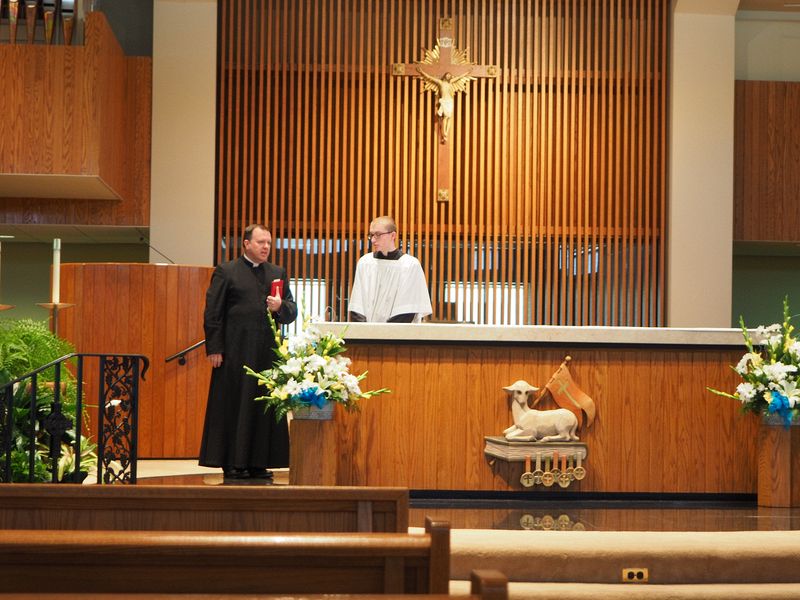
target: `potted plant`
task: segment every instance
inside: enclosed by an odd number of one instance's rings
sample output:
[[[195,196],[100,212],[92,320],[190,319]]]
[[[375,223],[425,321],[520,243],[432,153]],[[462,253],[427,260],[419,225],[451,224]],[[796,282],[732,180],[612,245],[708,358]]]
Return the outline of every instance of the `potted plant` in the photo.
[[[743,411],[753,413],[761,417],[756,446],[756,468],[758,505],[770,507],[800,507],[800,462],[797,458],[800,451],[800,431],[792,425],[800,425],[800,391],[798,387],[798,372],[800,368],[800,344],[795,335],[787,297],[783,303],[783,323],[759,327],[751,332],[746,327],[742,317],[740,321],[747,351],[734,368],[743,380],[732,394],[709,388],[711,392],[740,401]]]
[[[269,407],[275,408],[275,416],[278,421],[292,411],[294,418],[331,418],[333,409],[337,403],[349,411],[357,410],[359,400],[389,392],[386,388],[364,391],[360,387],[360,383],[366,377],[367,371],[357,376],[349,372],[351,360],[342,355],[346,351],[344,339],[331,332],[323,334],[309,318],[305,318],[301,332],[282,340],[276,321],[267,313],[276,343],[275,352],[276,356],[272,368],[259,372],[245,366],[245,373],[258,379],[259,384],[266,388],[266,394],[255,399],[265,403],[265,410]]]
[[[31,421],[35,426],[33,482],[51,482],[52,463],[46,433],[41,425],[51,412],[55,397],[55,368],[50,368],[37,377],[35,414],[31,415],[31,385],[15,385],[13,392],[13,430],[11,444],[12,481],[28,481],[31,434]],[[70,344],[51,333],[44,323],[29,319],[0,321],[0,386],[75,350]],[[66,368],[62,368],[60,397],[62,413],[74,423],[78,417],[76,413],[75,382],[72,373]],[[72,444],[75,438],[74,424],[62,444],[57,472],[59,481],[70,479],[74,468],[74,452]],[[88,469],[97,463],[96,445],[83,435],[80,442],[81,450],[81,480],[88,474]],[[0,451],[0,464],[5,460],[5,455]],[[87,419],[85,411],[79,418]]]
[[[800,421],[800,389],[798,389],[798,371],[800,371],[800,342],[793,334],[788,296],[783,302],[783,322],[765,326],[760,326],[751,332],[747,329],[742,316],[740,322],[747,351],[734,368],[743,380],[732,394],[710,388],[710,392],[739,401],[744,412],[751,412],[762,417],[767,424],[780,423],[787,427]]]

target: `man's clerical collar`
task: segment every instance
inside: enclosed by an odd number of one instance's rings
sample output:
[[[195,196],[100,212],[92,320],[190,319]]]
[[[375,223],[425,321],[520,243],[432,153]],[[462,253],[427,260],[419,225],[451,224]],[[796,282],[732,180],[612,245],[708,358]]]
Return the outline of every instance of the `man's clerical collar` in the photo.
[[[250,265],[251,267],[255,268],[259,267],[262,263],[256,263],[252,260],[245,254],[243,252],[242,256]]]
[[[377,251],[373,252],[373,254],[376,259],[393,260],[398,260],[403,254],[401,249],[398,248],[385,254],[383,254]]]

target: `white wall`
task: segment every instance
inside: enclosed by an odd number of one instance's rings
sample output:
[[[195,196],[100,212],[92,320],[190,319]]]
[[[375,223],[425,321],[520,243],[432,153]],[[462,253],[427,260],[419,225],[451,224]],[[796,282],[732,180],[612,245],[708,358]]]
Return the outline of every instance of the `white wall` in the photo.
[[[732,293],[733,175],[735,15],[738,0],[680,0],[674,6],[670,112],[671,127],[668,220],[667,324],[674,327],[730,327]]]
[[[184,264],[209,265],[213,263],[214,192],[216,98],[216,28],[217,0],[154,0],[152,142],[150,244],[150,262],[172,262]]]

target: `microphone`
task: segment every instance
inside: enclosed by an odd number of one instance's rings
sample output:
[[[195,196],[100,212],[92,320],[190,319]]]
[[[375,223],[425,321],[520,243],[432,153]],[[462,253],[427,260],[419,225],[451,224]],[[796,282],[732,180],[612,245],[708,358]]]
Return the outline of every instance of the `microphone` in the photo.
[[[152,250],[167,260],[171,264],[177,264],[172,259],[150,244],[150,241],[143,236],[140,236],[139,241],[145,243],[148,247],[148,248]]]

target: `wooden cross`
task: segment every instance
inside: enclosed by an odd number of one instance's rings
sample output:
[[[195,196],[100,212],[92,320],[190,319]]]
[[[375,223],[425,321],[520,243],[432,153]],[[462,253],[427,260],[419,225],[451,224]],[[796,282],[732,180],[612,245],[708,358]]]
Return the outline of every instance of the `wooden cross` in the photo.
[[[437,109],[439,136],[438,155],[437,201],[448,203],[451,197],[450,134],[454,110],[455,93],[467,91],[467,85],[470,81],[484,77],[496,77],[499,71],[496,66],[486,65],[479,65],[469,62],[466,49],[460,50],[454,47],[453,27],[452,18],[440,18],[438,24],[437,42],[432,50],[425,50],[425,57],[420,61],[412,63],[396,63],[392,65],[392,74],[396,76],[415,76],[423,82],[423,91],[432,91],[438,96]]]

